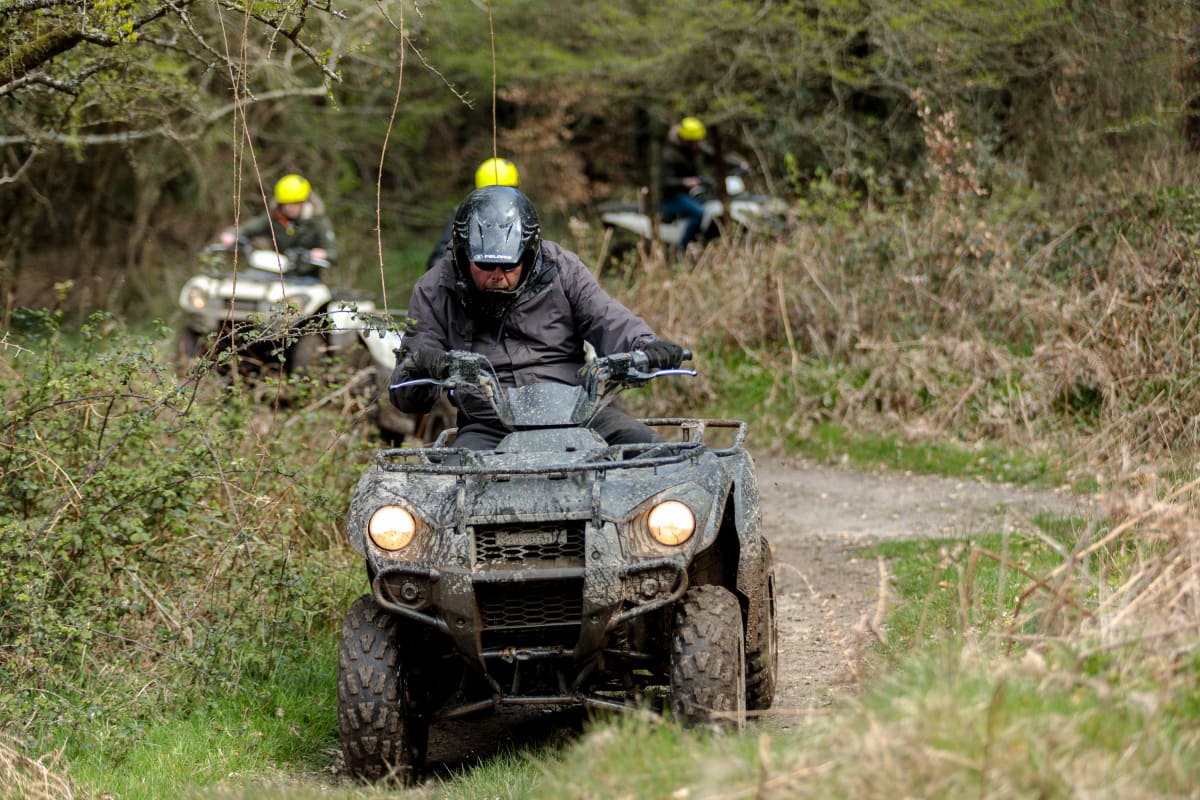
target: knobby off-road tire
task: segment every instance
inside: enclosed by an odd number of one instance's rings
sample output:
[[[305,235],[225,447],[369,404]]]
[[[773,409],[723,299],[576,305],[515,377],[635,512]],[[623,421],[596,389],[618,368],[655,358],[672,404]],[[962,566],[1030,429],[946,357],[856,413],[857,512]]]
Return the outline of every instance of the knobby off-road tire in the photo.
[[[207,351],[207,339],[184,325],[177,334],[175,346],[175,365],[178,372],[183,375],[191,368],[195,360]]]
[[[690,588],[684,595],[675,613],[670,682],[670,707],[675,717],[686,724],[695,725],[711,723],[737,730],[744,729],[746,717],[746,668],[743,627],[740,606],[732,593],[722,587],[707,585]]]
[[[338,726],[347,772],[354,779],[370,781],[390,781],[410,785],[416,781],[424,765],[429,729],[428,720],[417,713],[416,702],[420,687],[415,686],[412,665],[406,661],[401,645],[401,625],[395,618],[378,608],[370,596],[362,596],[351,605],[345,617],[339,647],[337,692]]]
[[[747,652],[747,709],[764,710],[772,705],[776,691],[778,660],[777,614],[773,565],[773,557],[768,547],[764,547],[763,568],[763,596],[760,600],[756,641],[749,644]]]
[[[328,352],[328,346],[325,338],[321,333],[313,332],[307,332],[300,335],[298,339],[288,349],[286,357],[286,369],[289,374],[303,374],[315,367]]]

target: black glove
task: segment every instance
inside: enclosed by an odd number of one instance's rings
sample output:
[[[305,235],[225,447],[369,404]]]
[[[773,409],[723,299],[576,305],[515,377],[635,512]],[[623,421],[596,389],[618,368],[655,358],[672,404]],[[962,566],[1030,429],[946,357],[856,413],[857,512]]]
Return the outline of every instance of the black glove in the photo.
[[[653,370],[676,369],[680,367],[684,357],[684,350],[681,346],[665,340],[652,339],[639,348],[646,354],[649,369]]]
[[[409,357],[410,371],[414,376],[431,378],[435,380],[443,380],[448,377],[451,366],[451,360],[446,352],[430,349],[423,349],[410,352]]]

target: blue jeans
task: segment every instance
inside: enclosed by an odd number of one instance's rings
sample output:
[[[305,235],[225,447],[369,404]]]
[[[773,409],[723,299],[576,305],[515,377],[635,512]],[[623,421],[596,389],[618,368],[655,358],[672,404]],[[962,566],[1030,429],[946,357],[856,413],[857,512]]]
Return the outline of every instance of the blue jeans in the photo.
[[[687,246],[695,237],[703,220],[704,212],[703,205],[697,200],[686,193],[678,192],[665,198],[660,206],[662,210],[679,218],[686,218],[687,222],[680,243],[680,248],[685,251]]]

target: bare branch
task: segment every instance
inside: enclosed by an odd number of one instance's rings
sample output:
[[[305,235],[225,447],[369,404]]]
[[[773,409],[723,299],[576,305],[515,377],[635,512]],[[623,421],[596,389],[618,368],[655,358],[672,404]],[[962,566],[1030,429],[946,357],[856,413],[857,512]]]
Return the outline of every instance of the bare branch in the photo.
[[[250,18],[272,27],[290,41],[298,49],[307,56],[314,65],[318,67],[325,76],[331,81],[341,83],[341,77],[321,59],[316,52],[299,38],[300,25],[295,26],[292,30],[286,31],[281,29],[278,22],[260,14],[251,13]]]
[[[0,185],[14,183],[20,180],[22,175],[33,162],[40,153],[40,149],[35,146],[30,151],[23,162],[13,174],[9,175],[7,171],[0,175]],[[7,331],[4,340],[0,340],[0,345],[7,345]]]
[[[0,146],[23,144],[51,143],[73,145],[90,145],[124,143],[158,137],[181,141],[193,141],[202,136],[201,132],[184,134],[167,125],[161,125],[151,129],[130,131],[108,134],[79,135],[45,131],[23,136],[0,136]],[[322,97],[327,94],[327,88],[321,86],[263,92],[236,103],[229,104],[211,111],[200,118],[207,126],[242,106],[287,97],[309,96]]]
[[[282,28],[283,19],[254,12],[240,5],[221,0],[222,6],[238,13],[246,14],[252,19],[272,29],[286,38],[316,66],[328,80],[338,83],[343,81],[336,71],[323,61],[317,52],[299,38],[305,19],[301,13],[299,22],[287,30]],[[303,3],[302,8],[315,8],[342,20],[346,19],[345,13],[331,8],[327,3]]]
[[[19,14],[30,11],[56,7],[74,5],[68,0],[8,0],[8,2],[0,4],[0,14]]]
[[[43,85],[73,96],[78,96],[80,89],[80,83],[76,80],[68,82],[55,79],[43,73],[30,73],[20,78],[0,86],[0,97],[19,89],[26,85],[35,84]]]

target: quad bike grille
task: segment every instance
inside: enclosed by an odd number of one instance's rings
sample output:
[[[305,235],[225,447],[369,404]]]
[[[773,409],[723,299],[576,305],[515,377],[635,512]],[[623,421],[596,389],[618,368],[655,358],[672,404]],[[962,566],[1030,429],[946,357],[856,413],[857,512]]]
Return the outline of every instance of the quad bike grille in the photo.
[[[575,579],[502,585],[476,584],[476,598],[481,622],[485,631],[579,624],[582,613],[582,582]]]
[[[475,560],[478,567],[486,568],[503,565],[509,567],[517,563],[537,562],[537,566],[576,567],[584,565],[584,522],[566,522],[526,523],[519,525],[484,525],[475,527]]]
[[[254,312],[258,310],[258,302],[255,300],[250,300],[235,298],[226,298],[226,302],[229,309],[236,312]]]

